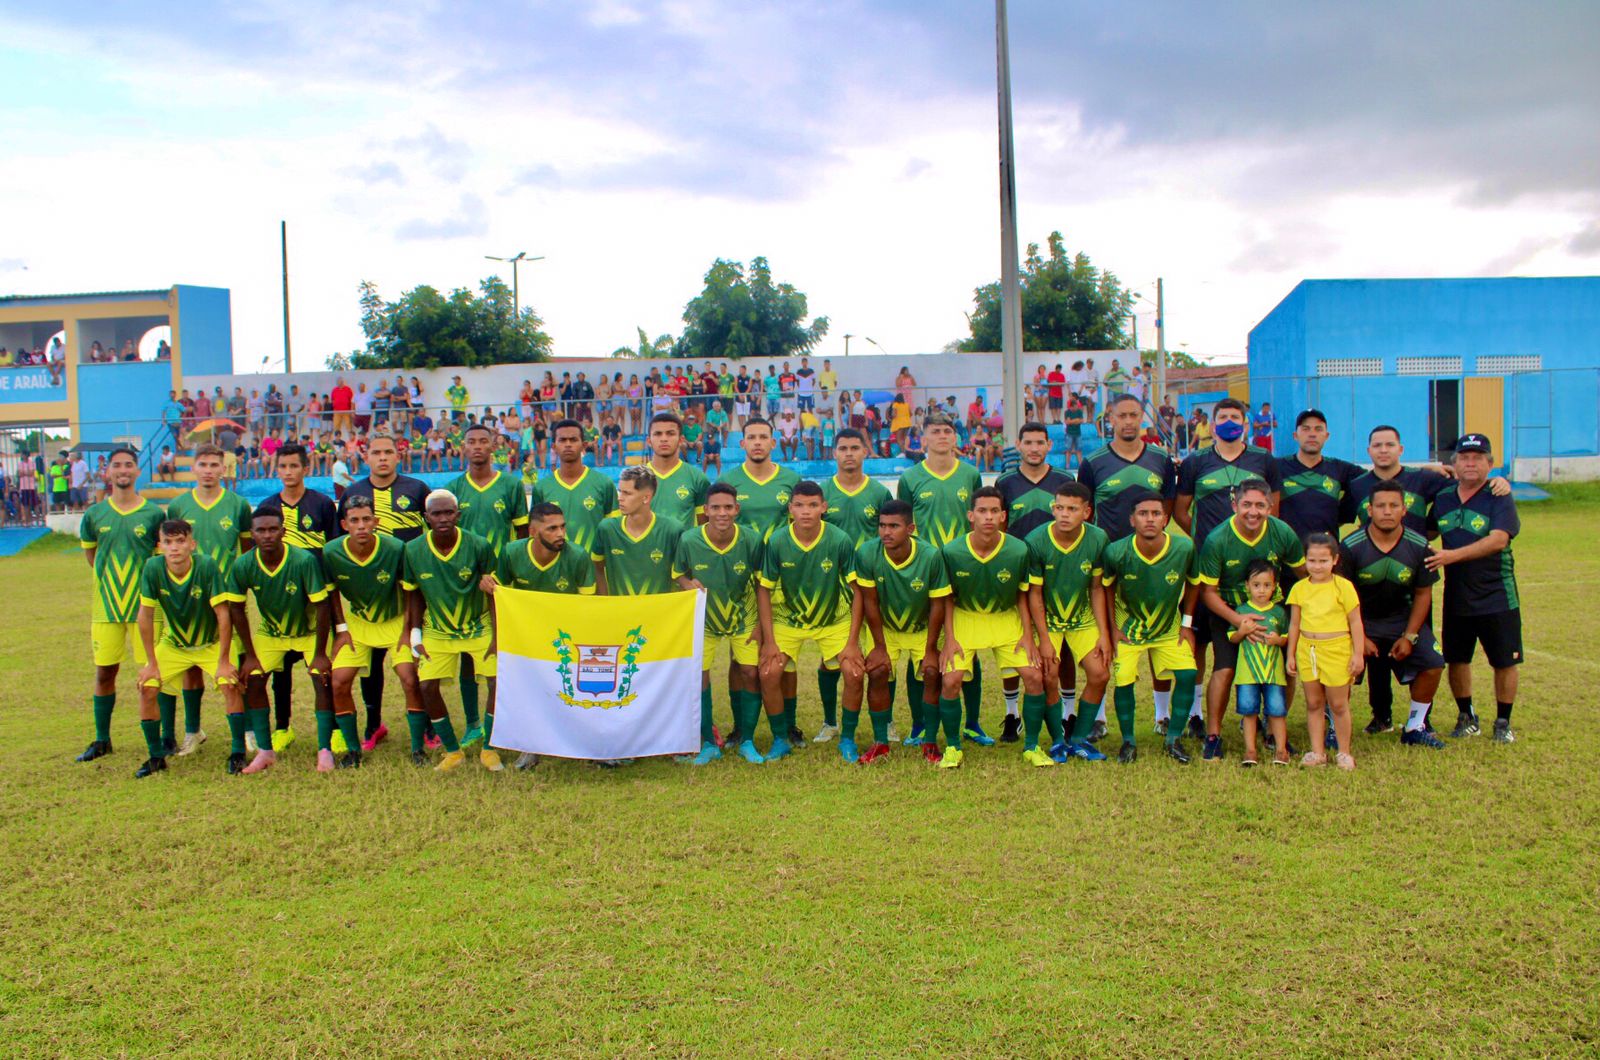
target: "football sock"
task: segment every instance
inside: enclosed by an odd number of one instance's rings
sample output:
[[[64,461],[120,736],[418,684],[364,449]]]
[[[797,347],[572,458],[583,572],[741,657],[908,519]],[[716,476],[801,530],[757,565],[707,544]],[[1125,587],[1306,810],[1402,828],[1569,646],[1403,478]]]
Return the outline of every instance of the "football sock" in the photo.
[[[1064,718],[1061,702],[1058,700],[1054,702],[1047,702],[1044,707],[1044,722],[1051,738],[1052,745],[1063,741],[1065,737]]]
[[[477,726],[480,722],[479,699],[479,692],[476,678],[461,677],[459,682],[465,727],[470,728]]]
[[[1513,707],[1513,702],[1497,701],[1497,720],[1502,720],[1509,721]]]
[[[1475,714],[1471,696],[1455,698],[1459,713],[1466,715],[1471,715]]]
[[[335,715],[335,721],[338,728],[345,738],[347,749],[351,752],[359,752],[360,744],[357,727],[357,719],[355,713],[353,712]]]
[[[847,708],[842,711],[841,738],[847,740],[854,740],[858,729],[861,710],[851,710]]]
[[[1114,694],[1114,708],[1124,743],[1135,744],[1135,715],[1136,711],[1135,694],[1135,685],[1116,686]]]
[[[92,706],[96,740],[102,742],[108,742],[110,738],[110,724],[116,697],[115,693],[106,695],[92,694]]]
[[[924,728],[924,706],[923,699],[925,688],[920,669],[908,661],[906,673],[912,731]]]
[[[199,733],[201,724],[201,708],[203,693],[203,689],[183,689],[181,693],[184,705],[185,733]]]
[[[1197,714],[1204,718],[1205,703],[1203,698],[1205,689],[1198,686],[1194,688],[1191,698],[1191,714]],[[1177,693],[1176,686],[1173,693]]]
[[[491,745],[495,714],[492,710],[485,712],[483,719],[484,727],[484,732],[483,749],[489,749]],[[707,696],[711,695],[708,689]],[[709,732],[709,722],[707,729]],[[707,742],[711,742],[708,738]],[[709,712],[707,716],[709,719]]]
[[[439,718],[431,719],[434,732],[442,741],[446,752],[454,753],[460,750],[459,742],[447,711]]]
[[[981,679],[977,673],[977,663],[974,659],[974,667],[970,680],[963,684],[962,691],[962,697],[965,707],[965,724],[970,727],[977,727],[980,723],[982,695]]]
[[[370,737],[382,724],[382,702],[384,686],[383,653],[375,649],[371,654],[371,662],[368,674],[359,678],[359,684],[362,703],[366,710],[365,735]]]
[[[256,738],[258,749],[262,751],[271,752],[273,748],[271,722],[272,718],[271,711],[267,708],[247,708],[250,724]]]
[[[285,729],[290,726],[292,710],[292,665],[286,660],[282,668],[271,675],[272,695],[277,729]],[[265,746],[270,750],[270,743]]]
[[[334,728],[333,713],[329,710],[314,710],[317,739],[317,746],[319,750],[331,750],[331,739]]]
[[[738,726],[741,734],[745,740],[753,739],[756,733],[763,710],[762,698],[759,692],[746,690],[739,693],[742,698],[742,703]]]
[[[955,698],[941,698],[939,705],[939,713],[948,746],[958,748],[962,747],[962,705],[960,700]],[[930,729],[925,742],[933,742],[935,735]]]
[[[1092,731],[1097,710],[1103,710],[1103,705],[1084,701],[1075,720],[1072,736],[1073,741],[1079,743],[1087,742],[1088,737]]]
[[[1153,692],[1155,708],[1155,720],[1160,721],[1170,718],[1172,693],[1170,689],[1164,692],[1158,690]]]
[[[243,754],[246,750],[245,736],[248,720],[245,711],[241,711],[226,714],[230,732],[230,754]]]
[[[414,754],[423,752],[425,748],[426,715],[419,711],[409,711],[405,714],[409,730],[411,745],[411,749]]]
[[[1106,717],[1106,709],[1103,696],[1098,708],[1096,718],[1095,720],[1104,724]]]
[[[789,726],[787,720],[787,713],[781,709],[778,713],[770,713],[766,715],[767,721],[771,729],[774,739],[788,740]]]
[[[1024,751],[1037,750],[1039,732],[1043,723],[1044,709],[1044,695],[1027,694],[1022,698],[1021,713],[1024,732]]]
[[[713,702],[712,692],[709,687],[701,688],[700,697],[700,737],[702,744],[714,743]]]
[[[874,744],[888,744],[888,732],[892,714],[891,710],[870,711],[869,716],[873,732]]]
[[[1189,670],[1174,671],[1174,707],[1167,731],[1166,742],[1171,745],[1184,735],[1190,714],[1182,705],[1193,702],[1198,698],[1199,689],[1193,687],[1196,681],[1196,671]]]
[[[164,741],[175,739],[177,696],[162,692],[157,695],[159,717],[161,736]]]
[[[1408,718],[1403,730],[1408,732],[1422,730],[1425,726],[1425,719],[1431,704],[1411,700]]]
[[[786,739],[790,730],[795,728],[797,715],[797,697],[784,697],[783,702],[783,709],[782,713],[787,727],[784,733]]]
[[[1005,710],[1007,718],[1019,717],[1019,689],[1014,688],[1008,689],[1003,687],[1003,695],[1005,703]]]
[[[141,719],[140,726],[146,742],[149,757],[153,759],[165,757],[165,753],[161,733],[161,724],[159,719]]]
[[[838,725],[837,712],[838,690],[841,674],[840,670],[832,670],[820,666],[817,672],[818,687],[826,725]]]

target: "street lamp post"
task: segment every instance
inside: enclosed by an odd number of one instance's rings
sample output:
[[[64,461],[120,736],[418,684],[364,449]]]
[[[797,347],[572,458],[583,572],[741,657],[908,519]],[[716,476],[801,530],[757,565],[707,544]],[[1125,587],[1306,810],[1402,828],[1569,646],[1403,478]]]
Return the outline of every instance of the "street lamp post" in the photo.
[[[1004,408],[1003,431],[1014,444],[1025,415],[1022,393],[1022,327],[1016,223],[1016,201],[1008,29],[1006,0],[996,0],[997,91],[998,101],[1002,273],[1001,282],[1001,332]]]
[[[520,300],[519,267],[522,262],[543,260],[543,256],[528,257],[525,251],[510,257],[502,257],[487,255],[485,259],[511,263],[513,267],[514,315],[520,317]]]

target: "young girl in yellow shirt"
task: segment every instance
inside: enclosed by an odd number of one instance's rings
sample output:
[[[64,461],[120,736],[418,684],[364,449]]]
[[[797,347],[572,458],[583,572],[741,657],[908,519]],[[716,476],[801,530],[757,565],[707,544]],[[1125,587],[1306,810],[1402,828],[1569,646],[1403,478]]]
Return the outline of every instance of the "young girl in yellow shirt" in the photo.
[[[1307,578],[1296,583],[1289,593],[1290,619],[1286,664],[1289,675],[1301,677],[1305,692],[1311,750],[1302,757],[1303,766],[1325,766],[1328,757],[1322,752],[1326,731],[1325,707],[1331,712],[1339,749],[1335,762],[1344,770],[1354,769],[1349,702],[1351,681],[1363,671],[1364,654],[1352,646],[1364,644],[1365,638],[1356,589],[1350,581],[1333,573],[1338,554],[1337,541],[1327,533],[1308,534],[1305,544]]]

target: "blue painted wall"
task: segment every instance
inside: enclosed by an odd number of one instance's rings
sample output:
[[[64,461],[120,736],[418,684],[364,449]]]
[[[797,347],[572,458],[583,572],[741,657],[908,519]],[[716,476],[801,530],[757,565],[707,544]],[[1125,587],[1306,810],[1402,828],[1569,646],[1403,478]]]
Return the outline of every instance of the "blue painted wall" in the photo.
[[[87,364],[77,366],[78,402],[80,441],[105,442],[134,437],[142,439],[139,448],[143,453],[160,428],[160,412],[172,388],[172,368],[167,362],[139,362],[135,363]]]
[[[231,302],[229,289],[177,285],[178,313],[177,339],[185,376],[205,374],[224,374],[233,372],[233,356],[231,340]]]
[[[65,372],[61,375],[61,382],[53,382],[49,368],[42,366],[0,367],[0,403],[8,404],[29,402],[62,400],[67,396]]]

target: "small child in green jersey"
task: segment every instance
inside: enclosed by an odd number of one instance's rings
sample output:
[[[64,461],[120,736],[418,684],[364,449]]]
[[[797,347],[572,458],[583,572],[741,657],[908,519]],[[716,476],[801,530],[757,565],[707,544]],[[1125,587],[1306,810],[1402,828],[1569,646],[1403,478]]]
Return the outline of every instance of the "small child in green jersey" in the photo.
[[[1238,713],[1243,721],[1245,748],[1242,766],[1249,768],[1257,766],[1258,716],[1264,713],[1274,748],[1274,764],[1288,765],[1286,674],[1283,646],[1287,643],[1288,616],[1283,606],[1275,601],[1278,573],[1275,565],[1264,559],[1255,559],[1246,567],[1246,581],[1249,600],[1237,608],[1242,623],[1228,633],[1230,641],[1240,645],[1235,681]]]

